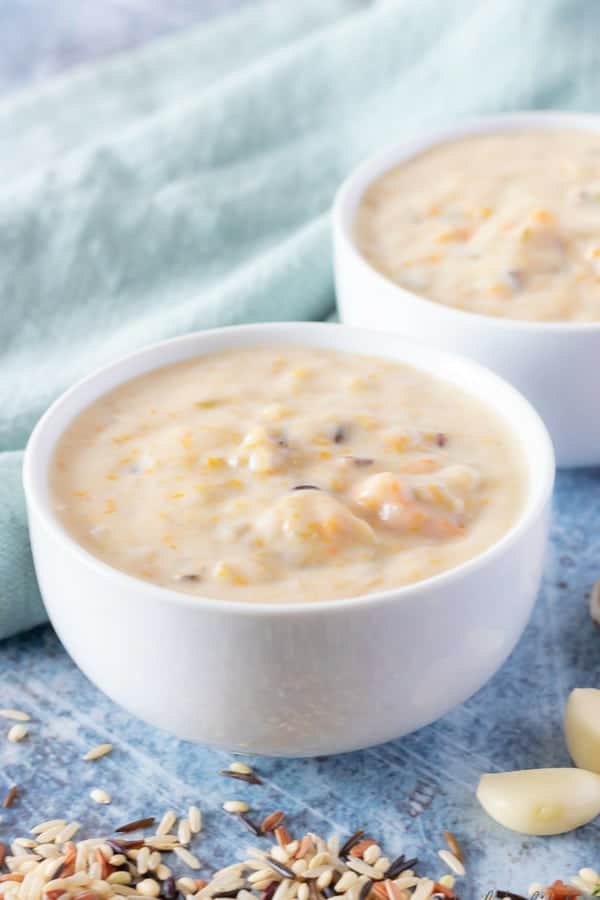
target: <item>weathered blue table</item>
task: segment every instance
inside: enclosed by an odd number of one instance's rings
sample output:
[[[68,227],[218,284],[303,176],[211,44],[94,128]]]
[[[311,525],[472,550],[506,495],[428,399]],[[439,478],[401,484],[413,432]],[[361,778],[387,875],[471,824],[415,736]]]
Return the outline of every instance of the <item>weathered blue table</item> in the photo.
[[[600,827],[594,823],[572,834],[549,839],[524,839],[497,826],[479,810],[473,791],[483,771],[568,764],[561,729],[562,710],[569,691],[574,686],[600,686],[600,636],[588,618],[586,594],[600,574],[600,471],[582,471],[558,475],[554,524],[544,586],[528,631],[506,666],[478,695],[437,723],[407,738],[351,755],[311,760],[258,760],[264,786],[249,786],[221,778],[217,772],[228,760],[227,755],[180,742],[131,718],[100,694],[73,665],[48,627],[0,645],[0,705],[24,708],[33,715],[30,738],[19,745],[1,741],[0,792],[16,781],[24,790],[17,804],[2,817],[0,839],[22,832],[41,818],[74,817],[92,834],[138,816],[195,801],[203,808],[206,825],[197,852],[214,866],[230,860],[233,848],[245,842],[239,823],[222,813],[221,804],[226,797],[245,797],[259,811],[288,810],[292,827],[325,833],[367,825],[393,854],[404,850],[421,858],[426,873],[442,874],[444,868],[436,856],[445,828],[455,832],[466,850],[468,877],[459,891],[464,900],[476,898],[492,885],[524,891],[530,882],[568,876],[587,863],[600,867]],[[108,0],[100,6],[69,0],[5,0],[0,27],[0,91],[7,91],[81,60],[128,47],[242,1],[224,0],[140,0],[126,5]],[[114,753],[93,765],[80,761],[83,751],[104,740],[114,743]],[[98,807],[87,796],[94,786],[102,786],[114,796],[110,807]]]

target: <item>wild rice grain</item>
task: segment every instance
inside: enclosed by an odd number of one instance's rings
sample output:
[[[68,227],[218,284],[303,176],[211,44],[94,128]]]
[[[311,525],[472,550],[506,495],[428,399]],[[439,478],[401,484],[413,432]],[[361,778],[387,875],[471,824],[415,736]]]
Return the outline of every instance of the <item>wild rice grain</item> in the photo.
[[[367,880],[362,886],[360,891],[358,900],[367,900],[373,886],[372,881]]]
[[[454,854],[447,850],[443,849],[438,851],[438,855],[443,862],[457,875],[461,876],[465,876],[465,868],[463,864]]]
[[[82,757],[84,761],[94,761],[108,754],[112,751],[113,747],[112,743],[104,743],[89,749]]]
[[[111,804],[111,797],[106,791],[96,788],[91,791],[89,796],[95,802],[101,804]]]
[[[28,728],[23,724],[15,724],[8,730],[7,737],[10,742],[19,742],[26,738],[28,734]]]
[[[253,774],[249,774],[239,773],[229,769],[227,770],[221,770],[220,773],[222,776],[242,781],[249,784],[255,784],[259,785],[263,783],[257,776]]]
[[[115,829],[116,833],[127,833],[151,827],[155,824],[155,817],[147,817],[141,819],[135,820],[119,827]]]
[[[169,833],[176,822],[176,815],[173,810],[167,810],[164,814],[157,828],[156,833],[160,837]]]
[[[363,838],[364,834],[364,829],[359,829],[348,838],[342,846],[339,851],[338,855],[342,858],[348,854],[357,843]]]
[[[177,889],[175,879],[170,875],[162,880],[161,890],[161,894],[164,900],[176,900],[177,893]]]
[[[295,871],[291,868],[275,859],[271,856],[267,856],[266,861],[272,870],[280,875],[284,878],[294,879]]]
[[[186,848],[175,846],[174,851],[181,860],[192,869],[200,869],[202,865],[199,859]]]
[[[419,862],[417,857],[406,860],[405,856],[401,855],[393,861],[385,872],[385,877],[392,880],[402,873],[413,868]],[[380,862],[378,859],[376,866]]]

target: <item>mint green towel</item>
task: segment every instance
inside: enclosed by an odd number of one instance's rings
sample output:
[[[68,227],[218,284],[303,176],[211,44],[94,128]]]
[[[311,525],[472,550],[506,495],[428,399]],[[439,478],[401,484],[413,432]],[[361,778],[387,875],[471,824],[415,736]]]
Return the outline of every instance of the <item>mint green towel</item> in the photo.
[[[0,104],[0,304],[0,638],[45,620],[29,553],[20,475],[21,451],[37,418],[60,392],[92,369],[152,341],[203,327],[272,319],[321,319],[334,309],[328,212],[336,186],[357,162],[375,148],[426,127],[474,113],[549,106],[592,110],[598,107],[600,4],[582,0],[483,0],[393,0],[367,3],[360,0],[275,0],[218,23],[150,46],[146,50],[72,74]]]

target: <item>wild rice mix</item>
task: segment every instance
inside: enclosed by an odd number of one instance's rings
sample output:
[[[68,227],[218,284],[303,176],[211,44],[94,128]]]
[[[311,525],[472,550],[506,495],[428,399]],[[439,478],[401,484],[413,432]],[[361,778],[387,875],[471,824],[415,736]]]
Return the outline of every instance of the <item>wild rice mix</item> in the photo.
[[[437,880],[416,874],[417,859],[386,858],[376,841],[359,831],[343,842],[337,835],[326,840],[310,832],[296,839],[283,826],[284,813],[277,811],[265,817],[260,825],[254,824],[245,814],[235,813],[259,838],[270,840],[268,845],[246,849],[245,859],[218,870],[208,881],[196,875],[205,865],[188,847],[203,825],[199,809],[193,806],[179,822],[174,812],[168,809],[158,824],[152,816],[115,828],[115,836],[73,840],[81,825],[58,818],[35,825],[28,836],[18,838],[8,847],[0,842],[0,900],[118,900],[126,896],[174,900],[308,900],[327,900],[333,896],[343,900],[428,900],[432,898],[455,898],[453,876],[448,873]],[[180,869],[181,864],[193,873],[179,878],[170,867],[174,858]],[[144,836],[134,835],[144,829]]]

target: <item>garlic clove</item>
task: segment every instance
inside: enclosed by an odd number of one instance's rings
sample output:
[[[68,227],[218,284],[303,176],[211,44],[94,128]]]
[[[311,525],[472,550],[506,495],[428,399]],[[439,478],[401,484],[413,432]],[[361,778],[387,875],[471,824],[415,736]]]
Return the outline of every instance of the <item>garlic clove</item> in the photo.
[[[593,772],[600,773],[600,690],[592,688],[575,688],[570,695],[565,709],[564,728],[566,741],[569,753],[576,766]]]
[[[550,835],[568,832],[590,821],[600,813],[600,775],[580,769],[560,768],[548,768],[517,771],[494,774],[486,774],[481,777],[477,791],[477,797],[485,811],[500,824],[517,832],[534,835]]]

